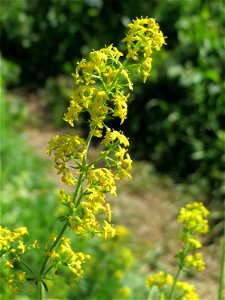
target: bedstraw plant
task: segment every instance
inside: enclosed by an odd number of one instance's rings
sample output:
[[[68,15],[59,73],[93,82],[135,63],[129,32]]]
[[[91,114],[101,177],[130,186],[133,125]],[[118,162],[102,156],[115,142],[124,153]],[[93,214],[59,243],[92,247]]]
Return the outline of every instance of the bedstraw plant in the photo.
[[[38,299],[44,299],[44,291],[48,291],[48,282],[60,268],[69,268],[75,280],[79,280],[83,275],[82,265],[91,258],[89,254],[81,252],[75,252],[71,245],[71,240],[66,233],[70,230],[77,236],[90,237],[99,236],[105,239],[115,237],[116,230],[111,223],[112,212],[109,204],[106,200],[106,193],[116,196],[116,181],[121,180],[125,177],[131,178],[130,173],[132,162],[128,152],[129,140],[122,132],[109,127],[107,121],[119,117],[121,125],[127,117],[127,101],[133,86],[131,75],[142,76],[144,83],[150,74],[153,52],[160,50],[165,41],[163,35],[154,19],[146,18],[138,18],[128,25],[129,30],[122,42],[126,45],[126,54],[122,53],[115,46],[110,45],[97,51],[90,52],[87,58],[81,60],[77,65],[73,75],[75,87],[68,109],[64,116],[64,120],[73,128],[78,119],[80,114],[86,112],[89,116],[88,122],[89,132],[86,138],[71,134],[57,135],[50,140],[47,150],[49,156],[53,155],[56,169],[63,183],[67,186],[73,187],[74,191],[70,194],[63,188],[59,194],[59,199],[62,205],[66,207],[67,212],[62,218],[63,225],[60,231],[49,238],[46,244],[45,255],[37,273],[35,266],[25,263],[25,253],[34,247],[39,252],[39,241],[35,241],[30,246],[25,243],[24,236],[29,234],[26,226],[11,230],[1,226],[0,248],[1,254],[5,262],[4,267],[12,270],[12,275],[8,279],[9,287],[16,291],[18,284],[27,281],[35,283],[38,288]],[[92,161],[89,158],[89,150],[93,137],[100,139],[104,148],[99,153],[98,158]]]

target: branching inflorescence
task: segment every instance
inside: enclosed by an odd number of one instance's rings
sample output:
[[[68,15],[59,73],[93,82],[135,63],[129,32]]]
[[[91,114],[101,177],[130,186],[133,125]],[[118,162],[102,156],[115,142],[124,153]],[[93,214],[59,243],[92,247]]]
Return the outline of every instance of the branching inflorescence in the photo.
[[[50,140],[47,150],[49,156],[54,155],[55,167],[64,184],[75,188],[74,192],[70,194],[63,189],[60,193],[60,202],[68,209],[64,219],[64,224],[59,234],[54,237],[51,245],[46,250],[46,254],[38,274],[34,273],[31,268],[22,261],[21,257],[24,253],[22,235],[28,232],[21,227],[8,234],[14,236],[17,231],[21,233],[18,239],[17,248],[14,253],[11,247],[5,247],[2,255],[6,260],[6,266],[13,268],[15,262],[20,262],[28,274],[26,278],[37,283],[40,291],[39,298],[43,298],[42,292],[43,288],[47,289],[46,276],[51,269],[57,269],[62,266],[67,267],[74,275],[74,279],[79,280],[83,275],[82,264],[91,256],[80,252],[76,253],[71,247],[71,241],[65,234],[67,229],[71,229],[78,236],[99,236],[105,238],[111,238],[116,234],[116,230],[111,224],[111,210],[110,205],[106,200],[106,193],[116,196],[116,186],[115,181],[120,180],[126,177],[131,178],[130,174],[132,161],[128,153],[129,141],[122,131],[117,131],[107,125],[107,121],[113,118],[119,118],[122,125],[127,116],[127,103],[130,93],[133,89],[131,74],[141,74],[144,83],[150,74],[152,58],[152,52],[160,50],[165,41],[163,35],[154,19],[146,18],[138,18],[129,24],[129,30],[123,41],[126,45],[127,53],[123,54],[115,46],[111,45],[100,50],[90,52],[87,58],[81,60],[77,65],[73,75],[75,86],[68,109],[63,118],[70,126],[74,127],[79,118],[80,114],[84,112],[88,113],[88,119],[89,133],[86,139],[72,134],[57,135]],[[100,138],[104,148],[100,151],[99,156],[95,161],[89,161],[88,152],[93,137]],[[22,276],[21,282],[25,277],[25,271]]]

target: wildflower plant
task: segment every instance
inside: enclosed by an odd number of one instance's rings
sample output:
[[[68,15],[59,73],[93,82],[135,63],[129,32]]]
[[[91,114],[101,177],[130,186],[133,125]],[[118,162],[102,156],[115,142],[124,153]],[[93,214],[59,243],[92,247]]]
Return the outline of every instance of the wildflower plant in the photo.
[[[182,248],[176,255],[178,269],[174,277],[173,276],[164,272],[160,272],[156,274],[149,275],[146,280],[146,285],[149,290],[149,295],[148,299],[173,300],[187,300],[189,299],[196,300],[200,299],[194,286],[186,282],[178,280],[182,271],[195,270],[199,272],[203,271],[205,268],[205,264],[201,252],[198,251],[202,246],[199,236],[208,232],[208,221],[207,219],[209,212],[201,202],[193,202],[181,208],[177,221],[183,225],[180,240],[183,244]]]
[[[87,113],[89,132],[86,139],[75,134],[67,134],[57,135],[50,140],[47,150],[48,156],[53,156],[56,170],[64,184],[73,188],[73,192],[69,193],[64,189],[60,190],[59,197],[60,203],[66,208],[66,212],[62,219],[63,225],[59,233],[54,236],[46,248],[46,254],[38,272],[34,271],[33,267],[25,263],[21,258],[27,248],[23,241],[23,235],[29,232],[23,227],[10,232],[5,227],[1,229],[1,243],[2,255],[6,262],[6,267],[14,268],[13,261],[17,261],[24,270],[17,277],[17,281],[34,281],[38,287],[39,299],[43,299],[44,290],[48,290],[47,282],[53,274],[58,272],[59,268],[65,267],[69,269],[75,280],[79,280],[83,275],[83,263],[90,259],[90,255],[82,252],[75,252],[71,245],[71,238],[67,237],[68,230],[73,231],[76,236],[87,237],[99,236],[105,239],[115,237],[116,230],[111,223],[112,212],[109,204],[106,200],[106,194],[116,195],[116,181],[121,180],[126,177],[131,178],[130,174],[132,162],[128,152],[129,140],[122,132],[109,127],[107,122],[113,118],[120,118],[120,125],[125,121],[127,114],[127,102],[130,94],[133,89],[131,74],[141,74],[144,83],[150,75],[153,51],[159,51],[165,42],[163,35],[154,19],[147,18],[138,18],[128,25],[129,30],[123,41],[126,46],[126,53],[122,53],[115,46],[110,45],[99,50],[90,52],[88,56],[78,63],[73,74],[75,86],[68,109],[63,118],[73,128],[82,113]],[[93,137],[100,139],[103,147],[97,159],[91,160],[88,154]],[[13,276],[8,281],[10,286],[18,285]],[[33,246],[38,250],[37,241]]]

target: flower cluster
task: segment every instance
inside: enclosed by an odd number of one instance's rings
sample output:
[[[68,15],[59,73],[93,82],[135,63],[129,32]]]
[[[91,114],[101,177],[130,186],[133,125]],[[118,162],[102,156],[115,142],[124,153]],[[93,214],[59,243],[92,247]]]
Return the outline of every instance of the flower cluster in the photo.
[[[165,45],[165,39],[162,32],[160,31],[159,26],[154,19],[150,18],[138,18],[128,25],[130,29],[127,34],[126,38],[123,39],[123,42],[126,42],[127,46],[128,54],[127,52],[127,57],[135,61],[137,61],[142,58],[143,60],[140,66],[143,71],[143,81],[146,81],[150,73],[152,60],[151,56],[154,50],[159,51],[164,43]]]
[[[159,272],[159,273],[148,276],[146,280],[146,286],[151,289],[154,285],[155,286],[159,289],[160,293],[160,300],[165,300],[169,299],[169,296],[168,289],[165,289],[169,286],[171,287],[174,282],[174,280],[173,276],[164,272]],[[197,294],[194,286],[186,282],[177,281],[175,284],[176,291],[175,296],[171,299],[188,300],[199,300],[199,298],[198,294]]]
[[[208,211],[201,202],[194,202],[187,205],[181,209],[180,214],[179,213],[178,221],[183,224],[183,229],[181,239],[185,243],[184,249],[178,252],[177,256],[180,261],[183,265],[183,268],[194,268],[199,272],[205,269],[205,264],[203,260],[202,256],[200,252],[194,254],[190,254],[193,250],[200,249],[202,246],[201,242],[198,237],[199,235],[207,233],[208,229],[208,220],[206,219],[209,213]]]
[[[111,219],[111,209],[105,198],[106,193],[116,194],[115,180],[119,180],[125,177],[131,178],[130,174],[132,161],[128,153],[129,142],[123,133],[110,128],[105,124],[109,118],[116,117],[120,118],[122,124],[127,116],[127,102],[129,95],[128,91],[133,89],[133,85],[127,68],[128,62],[135,58],[129,54],[122,64],[120,60],[123,55],[115,46],[111,45],[97,51],[92,51],[86,59],[82,59],[78,64],[73,75],[76,88],[73,93],[68,109],[64,116],[64,120],[74,127],[74,123],[78,120],[80,113],[85,112],[89,112],[89,119],[90,133],[86,141],[76,135],[56,135],[49,143],[47,150],[49,155],[54,154],[55,168],[65,184],[72,186],[76,186],[76,190],[72,196],[67,195],[65,191],[61,191],[60,201],[69,208],[69,214],[68,218],[70,226],[77,235],[100,235],[105,238],[114,236],[115,231],[109,223]],[[154,20],[146,18],[134,21],[130,26],[130,30],[125,41],[129,36],[128,47],[128,53],[131,46],[130,41],[134,44],[135,28],[143,28],[140,32],[138,46],[135,46],[136,54],[144,52],[141,62],[132,65],[141,68],[146,69],[147,60],[150,58],[152,52],[149,47],[159,50],[163,43],[162,38],[162,34]],[[100,153],[100,158],[96,161],[87,164],[87,152],[92,136],[98,137],[102,139],[102,144],[105,148]],[[104,220],[103,224],[100,224],[96,216],[105,213],[108,217],[108,221]],[[144,43],[148,44],[143,48]]]
[[[186,282],[180,282],[180,281],[176,283],[176,287],[178,291],[182,293],[181,298],[183,300],[198,300],[200,299],[198,295],[194,286]]]
[[[90,259],[90,256],[85,254],[81,252],[75,253],[72,249],[70,243],[70,239],[65,237],[63,237],[61,243],[60,248],[61,249],[57,252],[55,248],[50,252],[50,260],[54,268],[59,269],[60,269],[60,267],[64,266],[68,267],[70,271],[74,274],[74,280],[78,280],[83,276],[83,272],[82,265],[86,260]]]
[[[206,219],[209,214],[208,210],[207,210],[201,202],[193,202],[195,203],[187,204],[185,207],[181,208],[181,211],[179,216],[178,219],[179,222],[184,224],[185,230],[187,229],[187,230],[191,233],[203,234],[208,232],[208,223],[207,219]]]
[[[11,231],[5,227],[0,226],[0,256],[2,256],[7,257],[5,265],[6,268],[14,268],[14,263],[15,261],[19,261],[20,257],[20,256],[24,254],[26,249],[26,246],[23,240],[23,235],[28,235],[28,231],[26,227],[22,227],[15,229]]]
[[[194,268],[198,271],[200,272],[201,271],[205,269],[205,264],[201,253],[195,253],[194,255],[190,254],[185,257],[184,264],[186,268]]]
[[[70,106],[65,114],[64,119],[67,122],[73,127],[75,121],[77,121],[80,113],[85,111],[89,113],[90,117],[89,121],[91,134],[97,137],[102,137],[104,125],[106,120],[110,115],[114,117],[119,117],[123,123],[127,115],[127,99],[130,93],[125,93],[124,89],[126,87],[131,90],[133,89],[131,81],[127,71],[122,65],[119,60],[123,55],[117,48],[111,45],[98,51],[92,51],[87,59],[83,59],[79,62],[73,75],[75,84],[78,85],[71,98]]]
[[[69,163],[71,167],[71,160],[74,164],[74,166],[80,165],[82,160],[85,153],[85,142],[82,138],[77,135],[72,135],[66,134],[64,135],[57,135],[50,140],[47,148],[47,152],[49,156],[50,156],[54,150],[54,157],[55,167],[58,172],[56,174],[62,174],[62,181],[66,184],[71,186],[75,186],[76,179],[69,169],[68,164]]]
[[[172,275],[166,273],[161,271],[162,272],[160,272],[156,274],[149,275],[146,280],[146,285],[148,288],[152,288],[153,286],[157,286],[159,289],[165,286],[166,285],[172,285],[173,281],[173,279]]]

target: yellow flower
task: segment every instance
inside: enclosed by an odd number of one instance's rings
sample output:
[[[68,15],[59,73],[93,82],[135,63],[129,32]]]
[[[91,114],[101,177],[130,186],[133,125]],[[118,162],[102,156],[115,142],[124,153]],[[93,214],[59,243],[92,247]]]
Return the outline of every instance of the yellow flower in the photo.
[[[208,222],[206,218],[209,214],[208,210],[203,206],[203,203],[199,202],[193,202],[195,203],[187,204],[185,207],[181,208],[180,214],[178,218],[179,223],[184,223],[185,227],[189,230],[195,232],[199,234],[207,233],[208,231]]]
[[[118,174],[119,178],[122,179],[126,176],[130,179],[133,177],[130,174],[130,172],[132,168],[132,161],[129,154],[127,152],[125,158],[121,161],[121,165],[120,165],[121,167],[117,170],[119,171]]]
[[[11,231],[5,227],[0,226],[0,256],[4,255],[5,254],[9,254],[18,259],[19,254],[20,255],[25,253],[26,247],[23,241],[23,235],[28,235],[28,231],[26,227],[22,227],[15,229]]]
[[[126,42],[128,51],[127,57],[131,58],[134,60],[138,60],[139,55],[141,54],[145,57],[149,57],[152,53],[153,50],[160,50],[163,44],[165,44],[165,40],[162,33],[159,28],[159,26],[154,19],[145,17],[147,18],[134,19],[132,23],[128,24],[129,30],[126,36],[123,40],[123,42]]]
[[[161,288],[166,285],[172,285],[173,281],[173,279],[172,275],[168,274],[164,272],[160,272],[156,274],[153,274],[147,277],[146,281],[146,285],[148,288],[152,288],[154,286],[158,286],[156,287]]]
[[[127,116],[127,100],[130,94],[124,95],[124,92],[122,91],[118,91],[117,93],[113,95],[113,100],[112,100],[115,106],[112,114],[114,117],[118,117],[122,120],[121,121],[120,125],[121,124],[123,123]]]
[[[104,135],[103,143],[106,147],[107,146],[112,143],[116,141],[120,142],[119,143],[119,144],[123,144],[126,148],[127,147],[129,146],[129,142],[127,138],[123,135],[124,134],[115,130],[112,130],[108,129],[105,136]]]
[[[19,249],[21,253],[22,254],[26,253],[25,252],[26,247],[23,242],[24,241],[19,240],[21,241],[18,241],[17,249]]]
[[[150,74],[151,68],[152,59],[151,57],[147,57],[144,61],[141,66],[142,66],[143,72],[143,82],[145,83]]]
[[[111,194],[116,196],[116,188],[115,183],[114,176],[112,172],[106,168],[97,168],[95,169],[91,169],[88,174],[87,176],[88,182],[88,188],[93,188],[98,191],[100,191],[104,193],[106,193],[110,192]]]
[[[14,232],[19,234],[21,236],[26,235],[24,234],[28,235],[29,234],[27,228],[25,227],[21,227],[16,229],[15,228]]]
[[[54,165],[57,170],[57,174],[62,174],[62,180],[66,185],[74,186],[76,182],[75,174],[70,173],[68,165],[75,167],[80,163],[79,157],[80,159],[80,153],[84,153],[82,152],[85,151],[85,141],[77,135],[72,135],[66,134],[64,135],[57,135],[50,140],[48,144],[49,144],[47,148],[47,152],[50,156],[54,151],[54,159],[55,165]]]
[[[12,262],[12,261],[7,260],[4,266],[6,269],[14,268],[14,266]]]
[[[205,269],[205,264],[203,260],[202,254],[201,253],[197,253],[193,255],[190,255],[192,254],[186,256],[184,262],[186,267],[189,268],[194,268],[198,271],[200,272],[201,271]]]
[[[71,186],[75,186],[76,180],[74,176],[72,175],[74,174],[69,173],[67,174],[62,175],[61,180],[62,178],[62,182],[63,182],[67,185]],[[66,171],[69,169],[65,168],[64,171],[66,170]]]
[[[110,206],[110,204],[108,203],[106,203],[105,212],[108,216],[108,221],[111,222],[112,216],[112,212]]]
[[[58,253],[57,254],[55,249],[54,249],[50,252],[49,257],[50,255],[50,260],[53,262],[57,261],[59,258],[60,257]]]
[[[124,68],[121,72],[121,75],[127,80],[129,89],[132,90],[133,90],[133,85],[127,72]]]
[[[70,243],[71,242],[69,238],[63,237],[61,242],[60,249],[57,253],[55,249],[54,248],[50,254],[50,258],[53,265],[57,268],[61,266],[67,266],[72,273],[73,273],[75,277],[74,278],[75,280],[79,280],[83,275],[82,264],[86,262],[86,260],[90,259],[90,255],[87,255],[81,252],[75,253],[72,249]]]
[[[75,209],[75,205],[72,201],[71,196],[67,194],[65,190],[61,189],[60,192],[60,197],[59,195],[60,201],[61,203],[66,206],[70,209],[74,210]]]
[[[103,230],[103,236],[106,240],[108,238],[112,238],[114,237],[116,233],[116,229],[111,226],[108,222],[104,220],[105,227],[104,225]]]
[[[188,242],[193,249],[197,249],[202,247],[202,245],[200,241],[196,238],[192,237],[189,237],[188,240]]]
[[[184,300],[198,300],[200,299],[196,292],[195,287],[192,285],[186,282],[177,282],[176,284],[176,288],[184,292],[183,293],[183,294],[181,299]]]
[[[63,119],[70,124],[70,126],[74,127],[74,121],[78,120],[78,117],[80,113],[82,110],[82,106],[77,103],[75,97],[71,97],[70,105],[67,110],[67,113],[64,114],[64,118]]]

